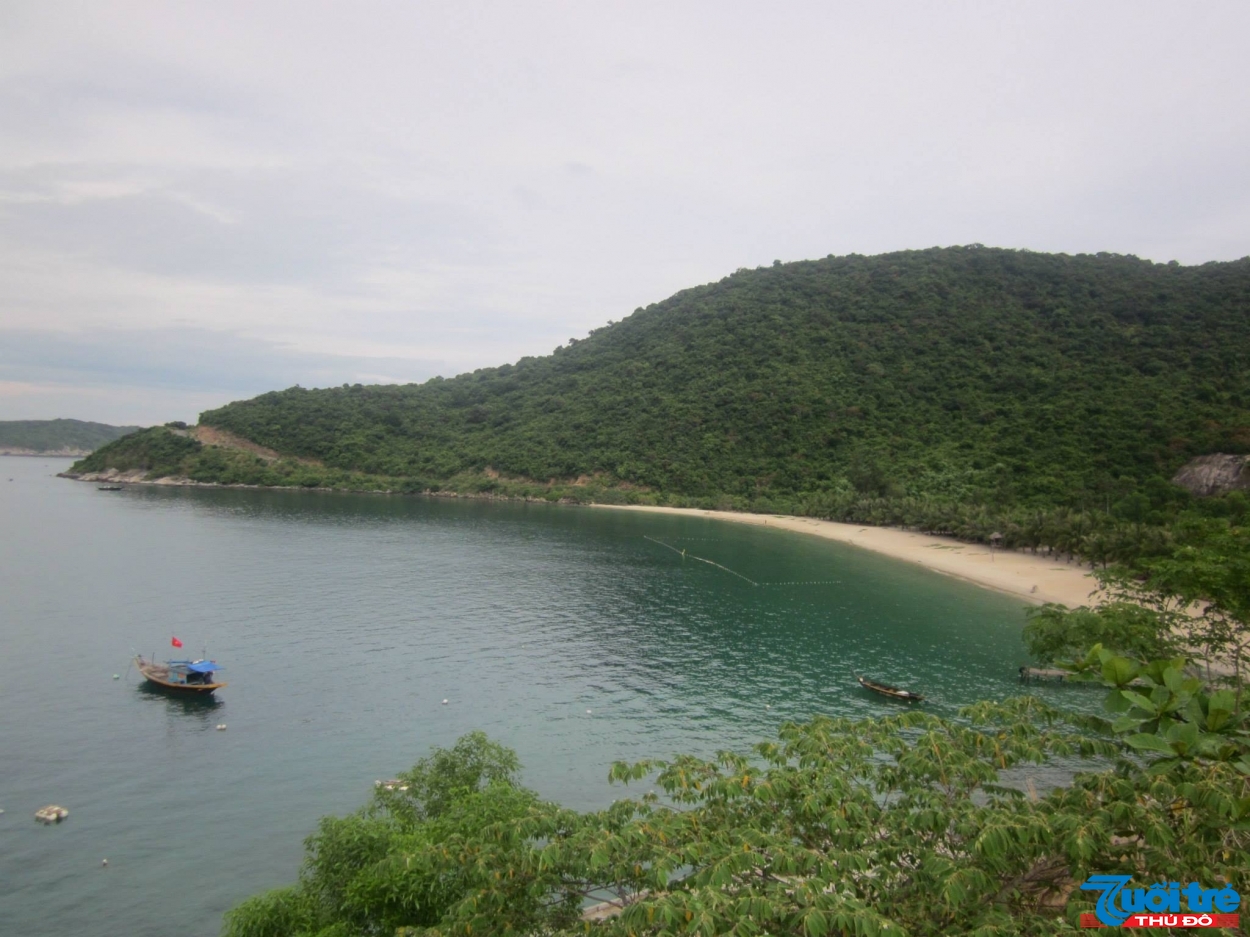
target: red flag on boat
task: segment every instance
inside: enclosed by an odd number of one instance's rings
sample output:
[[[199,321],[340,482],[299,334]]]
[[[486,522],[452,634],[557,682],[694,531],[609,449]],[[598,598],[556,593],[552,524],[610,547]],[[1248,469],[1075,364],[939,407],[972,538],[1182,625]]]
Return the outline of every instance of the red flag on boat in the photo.
[[[184,645],[181,640],[176,637],[171,637],[171,644],[173,647],[180,648]]]

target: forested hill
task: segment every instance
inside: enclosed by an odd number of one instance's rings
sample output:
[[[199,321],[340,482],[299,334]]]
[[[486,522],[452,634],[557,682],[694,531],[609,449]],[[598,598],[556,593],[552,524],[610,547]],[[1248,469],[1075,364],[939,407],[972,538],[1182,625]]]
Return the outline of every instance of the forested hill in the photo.
[[[69,454],[80,454],[89,452],[120,437],[141,429],[136,426],[116,426],[93,422],[70,419],[0,421],[0,452],[15,452],[40,454],[58,452]]]
[[[1188,267],[1113,255],[1053,255],[970,246],[865,257],[854,255],[740,271],[716,283],[686,290],[544,356],[419,385],[288,389],[205,412],[200,423],[337,470],[407,480],[405,488],[506,484],[508,479],[582,480],[740,507],[779,505],[851,495],[942,499],[998,505],[1102,505],[1165,478],[1197,453],[1250,451],[1250,259]],[[239,480],[237,464],[220,461],[219,480]]]

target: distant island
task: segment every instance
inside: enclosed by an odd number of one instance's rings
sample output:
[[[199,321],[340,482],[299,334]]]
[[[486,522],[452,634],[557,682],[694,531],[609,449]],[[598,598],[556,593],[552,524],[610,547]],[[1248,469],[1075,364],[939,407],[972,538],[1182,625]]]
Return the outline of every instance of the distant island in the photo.
[[[112,441],[143,429],[138,426],[120,426],[69,419],[0,421],[0,455],[81,457]]]

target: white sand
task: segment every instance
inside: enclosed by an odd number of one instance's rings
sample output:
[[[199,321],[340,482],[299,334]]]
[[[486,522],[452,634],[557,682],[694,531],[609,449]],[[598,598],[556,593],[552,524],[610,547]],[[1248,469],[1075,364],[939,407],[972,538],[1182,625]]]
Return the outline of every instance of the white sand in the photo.
[[[1088,570],[1075,564],[1015,551],[991,550],[986,546],[894,528],[870,527],[800,517],[647,506],[593,505],[603,508],[707,517],[712,519],[771,527],[828,538],[905,561],[991,589],[1017,596],[1035,604],[1054,602],[1073,607],[1092,604],[1097,585]]]

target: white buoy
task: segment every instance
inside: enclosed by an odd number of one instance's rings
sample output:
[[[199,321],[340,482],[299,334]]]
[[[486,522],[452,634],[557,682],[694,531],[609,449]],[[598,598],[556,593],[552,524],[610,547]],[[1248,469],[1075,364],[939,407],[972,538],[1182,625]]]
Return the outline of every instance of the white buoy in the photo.
[[[227,729],[227,724],[217,724],[215,727],[217,731],[223,731]]]
[[[112,678],[114,680],[118,680],[120,679],[120,675],[118,674],[114,674]]]
[[[449,701],[448,699],[443,699],[441,702],[442,705],[448,705]]]
[[[766,704],[765,707],[767,709],[771,709],[771,705],[770,704]]]
[[[591,709],[587,709],[586,712],[587,715],[592,714],[592,710]]]
[[[107,858],[104,858],[101,863],[101,867],[107,867],[109,863]]]

